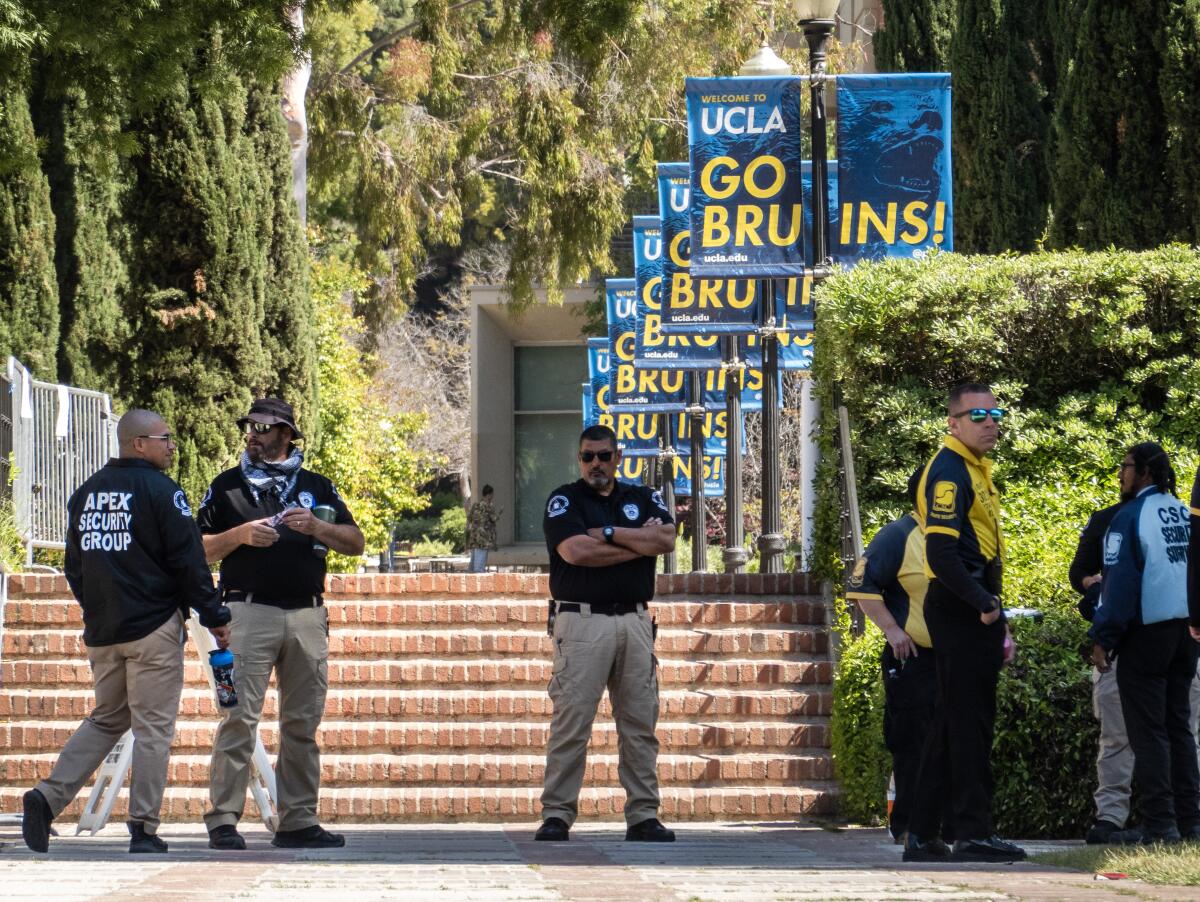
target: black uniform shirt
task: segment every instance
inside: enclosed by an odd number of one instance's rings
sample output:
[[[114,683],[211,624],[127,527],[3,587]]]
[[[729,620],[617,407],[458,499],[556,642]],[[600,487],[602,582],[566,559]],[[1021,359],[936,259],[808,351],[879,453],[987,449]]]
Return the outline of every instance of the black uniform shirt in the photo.
[[[1082,582],[1085,577],[1101,573],[1103,565],[1103,549],[1104,535],[1121,505],[1116,504],[1096,512],[1090,517],[1080,535],[1076,551],[1069,569],[1069,579],[1072,587],[1082,594],[1077,606],[1082,616],[1089,621],[1093,620],[1096,607],[1100,599],[1102,587],[1101,583],[1096,583],[1084,590]]]
[[[554,489],[548,501],[543,526],[550,557],[550,587],[552,596],[559,601],[582,602],[599,606],[626,603],[648,602],[654,596],[656,557],[645,557],[607,566],[579,566],[568,563],[558,553],[558,544],[571,537],[587,533],[590,528],[609,526],[638,528],[652,518],[659,518],[665,523],[674,523],[659,492],[645,486],[617,481],[611,495],[605,496],[596,492],[581,479]]]
[[[192,606],[199,612],[202,624],[211,628],[229,622],[229,610],[220,604],[186,495],[177,483],[144,459],[114,458],[82,484],[69,500],[64,571],[69,584],[83,611],[85,645],[95,647],[135,641],[153,633],[178,611]]]
[[[313,553],[313,538],[278,524],[279,541],[268,547],[239,546],[221,561],[220,576],[223,588],[257,593],[265,601],[301,601],[323,593],[326,573],[325,557]],[[204,534],[219,534],[246,522],[272,516],[283,510],[284,506],[274,494],[263,492],[257,503],[237,466],[217,475],[202,501],[198,517],[200,531]],[[298,473],[293,500],[307,508],[328,504],[336,510],[335,523],[355,523],[352,515],[328,479],[303,468]]]

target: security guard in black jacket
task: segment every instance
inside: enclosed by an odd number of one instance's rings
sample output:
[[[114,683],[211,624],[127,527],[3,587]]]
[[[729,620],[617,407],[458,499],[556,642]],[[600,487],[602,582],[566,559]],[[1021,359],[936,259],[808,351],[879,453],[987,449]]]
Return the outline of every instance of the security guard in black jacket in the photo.
[[[185,492],[163,472],[170,466],[176,445],[163,419],[151,411],[131,410],[118,423],[119,455],[86,481],[69,499],[65,562],[65,577],[83,610],[84,638],[95,681],[96,706],[68,741],[50,775],[24,795],[23,837],[32,851],[47,852],[51,821],[70,803],[126,730],[132,729],[134,739],[129,807],[130,852],[166,852],[168,845],[156,836],[184,674],[183,653],[187,607],[195,608],[222,648],[228,644],[230,612],[219,600]]]
[[[658,697],[653,624],[646,608],[654,593],[656,556],[674,549],[675,533],[672,518],[660,494],[646,487],[619,482],[614,478],[622,456],[612,429],[598,424],[582,431],[579,452],[580,480],[554,489],[549,498],[543,524],[550,557],[550,588],[554,598],[554,665],[549,690],[554,706],[547,753],[544,790],[541,797],[543,823],[534,837],[540,841],[566,841],[577,814],[592,724],[604,690],[608,689],[619,741],[619,777],[625,792],[626,841],[671,842],[676,836],[656,819],[660,803],[656,772]]]

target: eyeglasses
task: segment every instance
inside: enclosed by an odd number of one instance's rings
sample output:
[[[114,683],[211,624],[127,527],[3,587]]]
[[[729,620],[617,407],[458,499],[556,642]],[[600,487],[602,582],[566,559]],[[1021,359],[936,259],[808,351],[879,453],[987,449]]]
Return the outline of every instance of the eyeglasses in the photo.
[[[1123,474],[1123,471],[1128,468],[1135,468],[1137,465],[1133,462],[1123,462],[1116,468],[1117,474]]]
[[[596,452],[590,451],[581,451],[578,456],[583,463],[590,463],[597,458],[602,462],[606,463],[612,460],[614,452],[610,450]]]
[[[151,434],[145,434],[136,436],[137,438],[161,440],[164,441],[171,441],[172,437],[170,433],[166,433],[157,435]]]
[[[267,434],[279,424],[266,424],[258,422],[247,422],[245,429],[246,434],[253,433],[261,435]]]
[[[958,418],[968,415],[972,423],[982,423],[990,416],[995,423],[1001,422],[1007,414],[1008,410],[1000,408],[972,408],[957,413],[951,414],[951,418]]]

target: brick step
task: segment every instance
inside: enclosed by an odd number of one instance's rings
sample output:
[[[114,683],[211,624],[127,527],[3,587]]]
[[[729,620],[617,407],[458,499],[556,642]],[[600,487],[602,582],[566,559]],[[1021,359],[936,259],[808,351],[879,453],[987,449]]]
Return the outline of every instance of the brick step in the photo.
[[[330,632],[330,653],[332,657],[351,658],[417,656],[479,656],[505,654],[551,656],[553,648],[552,641],[543,632],[506,630],[398,628],[370,629],[343,627]],[[660,657],[721,654],[725,655],[785,657],[825,653],[829,636],[825,628],[769,624],[753,627],[704,629],[661,629],[654,649]],[[3,660],[33,660],[63,658],[86,658],[87,652],[79,628],[26,628],[6,630],[3,643]]]
[[[548,657],[539,659],[465,660],[420,660],[356,662],[332,659],[327,667],[330,686],[383,687],[423,684],[445,688],[503,684],[531,684],[545,686],[551,677],[552,662]],[[830,662],[815,656],[812,660],[724,659],[712,662],[665,660],[660,664],[659,679],[661,685],[711,686],[785,684],[823,685],[831,683],[832,669]],[[0,665],[0,685],[10,692],[23,688],[92,685],[91,667],[85,662],[75,659],[47,659],[32,661],[3,661]],[[201,664],[192,658],[185,665],[185,681],[190,684],[205,685]]]
[[[321,756],[321,781],[323,787],[392,787],[405,784],[459,786],[541,786],[544,778],[545,755],[456,755],[330,754]],[[801,755],[737,754],[685,755],[667,754],[659,756],[657,771],[661,783],[697,786],[716,782],[788,786],[799,781],[832,779],[831,758],[824,752]],[[33,755],[0,755],[0,785],[30,786],[49,775],[57,758],[56,752]],[[171,757],[168,780],[171,786],[208,786],[210,755],[178,754]],[[614,754],[589,756],[585,778],[586,784],[619,786],[618,759]]]
[[[395,720],[415,719],[494,720],[497,716],[543,720],[549,719],[553,707],[543,688],[522,691],[499,688],[473,689],[370,689],[330,688],[325,709],[325,718],[377,718]],[[660,693],[660,716],[663,720],[703,718],[736,720],[794,719],[829,715],[831,708],[831,692],[827,689],[814,688],[803,692],[789,689],[714,689],[696,692],[685,689],[665,690]],[[80,719],[91,712],[95,700],[91,688],[39,688],[10,690],[0,693],[0,718]],[[192,686],[184,689],[180,711],[181,718],[216,717],[219,709],[208,687]],[[264,701],[264,720],[278,716],[277,694],[271,690]],[[606,695],[600,706],[600,718],[611,718],[611,707]]]
[[[521,820],[534,821],[540,812],[540,787],[496,787],[472,788],[434,786],[418,788],[322,788],[318,813],[323,823],[357,823],[381,821],[431,822]],[[829,814],[835,810],[837,790],[833,783],[815,782],[802,788],[766,788],[762,786],[663,787],[661,817],[668,822],[679,820],[759,820]],[[199,822],[209,803],[206,788],[168,786],[163,805],[163,820]],[[623,791],[613,787],[585,787],[580,794],[580,813],[583,818],[620,819],[625,799]],[[0,787],[0,813],[18,813],[21,809],[21,796],[27,787]],[[119,827],[127,812],[127,787],[121,791],[108,822]],[[60,815],[59,824],[77,821],[87,795],[85,791]],[[257,812],[252,800],[247,800],[246,819],[257,819]]]
[[[468,598],[445,600],[402,598],[396,601],[343,599],[330,598],[328,604],[330,623],[334,628],[344,624],[356,627],[370,624],[424,626],[432,625],[486,627],[494,626],[544,628],[547,610],[545,599],[488,599]],[[825,625],[825,605],[817,597],[796,598],[768,598],[754,602],[715,600],[660,600],[652,603],[651,610],[661,627],[700,625],[759,625],[770,624]],[[67,626],[79,627],[82,623],[81,610],[76,602],[66,597],[29,599],[13,595],[6,607],[7,628]]]
[[[322,750],[331,754],[380,752],[483,753],[525,752],[546,749],[549,723],[505,722],[466,723],[426,722],[401,723],[338,721],[326,720],[318,729],[317,740]],[[718,723],[661,722],[656,731],[664,753],[701,753],[714,752],[791,753],[828,747],[829,730],[825,717],[813,722],[785,723],[770,722]],[[0,724],[0,749],[27,754],[57,753],[78,726],[78,721],[30,721]],[[211,751],[215,722],[182,721],[177,724],[174,748],[182,752],[193,750],[202,755]],[[596,750],[617,749],[617,735],[613,723],[595,723],[590,747]],[[268,750],[277,748],[278,725],[268,721],[260,725],[260,734]]]

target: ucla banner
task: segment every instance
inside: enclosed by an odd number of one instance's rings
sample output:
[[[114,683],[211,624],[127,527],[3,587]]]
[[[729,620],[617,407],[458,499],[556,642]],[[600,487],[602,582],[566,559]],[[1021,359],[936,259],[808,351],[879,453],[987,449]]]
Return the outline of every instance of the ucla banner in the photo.
[[[583,428],[588,428],[598,423],[598,412],[595,406],[594,399],[594,391],[591,382],[582,383],[582,410]]]
[[[830,240],[841,263],[889,257],[920,257],[933,248],[952,250],[951,83],[950,74],[895,74],[887,75],[838,75],[837,84],[838,173],[839,215]]]
[[[643,457],[623,456],[619,464],[615,475],[618,480],[635,484],[646,484],[649,474],[651,458]]]
[[[688,165],[683,163],[658,164],[658,191],[664,253],[659,331],[666,334],[691,334],[743,333],[753,330],[758,320],[759,287],[753,280],[711,279],[693,279],[690,267],[690,205],[691,189]]]
[[[677,411],[685,406],[685,372],[661,372],[635,368],[634,357],[637,326],[636,311],[637,307],[636,284],[634,279],[607,279],[605,295],[608,330],[610,376],[606,407],[611,414],[623,409],[636,412],[666,412]]]
[[[707,456],[726,456],[728,448],[727,428],[728,420],[726,409],[706,410],[702,423],[703,453]],[[682,412],[671,416],[670,426],[673,447],[685,453],[690,449],[691,433],[691,420],[689,415]],[[741,452],[746,454],[745,430],[743,421],[741,431]]]
[[[703,493],[705,497],[723,497],[725,490],[725,458],[705,455],[702,460],[703,474]],[[692,457],[685,455],[672,458],[670,462],[673,472],[675,497],[690,497],[692,493]]]
[[[662,415],[655,413],[647,413],[619,410],[598,413],[598,423],[612,429],[624,456],[631,457],[640,457],[655,456],[659,451],[659,425]]]
[[[686,80],[691,189],[692,276],[697,277],[769,278],[803,275],[805,267],[801,173],[801,79],[793,76],[769,77],[690,78]]]
[[[588,371],[592,403],[598,412],[607,411],[610,391],[610,379],[611,369],[610,364],[609,339],[603,338],[591,337],[587,339]]]

